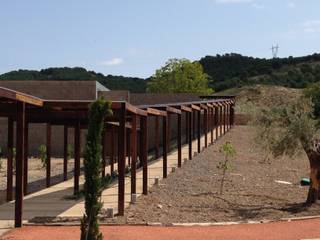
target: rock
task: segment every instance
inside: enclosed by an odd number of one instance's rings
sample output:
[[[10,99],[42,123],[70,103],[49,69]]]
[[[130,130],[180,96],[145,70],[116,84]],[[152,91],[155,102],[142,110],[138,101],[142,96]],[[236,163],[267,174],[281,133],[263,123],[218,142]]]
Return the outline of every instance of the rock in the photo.
[[[156,206],[160,209],[164,208],[163,207],[161,204],[159,204]]]

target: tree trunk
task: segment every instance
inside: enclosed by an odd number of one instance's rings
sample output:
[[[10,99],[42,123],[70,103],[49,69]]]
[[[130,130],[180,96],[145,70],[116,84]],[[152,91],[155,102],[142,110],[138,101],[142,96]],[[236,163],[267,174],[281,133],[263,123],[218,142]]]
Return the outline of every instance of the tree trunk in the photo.
[[[313,152],[308,153],[308,155],[310,166],[310,185],[308,193],[307,201],[305,202],[309,205],[310,205],[317,202],[318,199],[320,199],[320,157],[316,152],[312,151]]]

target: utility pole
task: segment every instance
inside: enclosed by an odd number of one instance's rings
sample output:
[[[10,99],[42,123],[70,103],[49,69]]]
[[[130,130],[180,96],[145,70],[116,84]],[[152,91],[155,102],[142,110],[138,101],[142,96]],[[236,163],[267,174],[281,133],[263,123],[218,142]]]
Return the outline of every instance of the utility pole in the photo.
[[[279,48],[278,44],[275,46],[272,45],[271,49],[273,58],[277,58],[278,56],[278,52]]]

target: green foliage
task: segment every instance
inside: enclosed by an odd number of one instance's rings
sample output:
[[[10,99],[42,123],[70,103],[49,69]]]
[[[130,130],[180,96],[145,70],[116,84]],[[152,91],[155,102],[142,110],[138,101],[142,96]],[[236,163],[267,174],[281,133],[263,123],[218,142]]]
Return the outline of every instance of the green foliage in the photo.
[[[171,59],[160,69],[156,70],[156,72],[147,85],[147,91],[157,93],[195,93],[205,95],[211,94],[214,91],[208,87],[208,75],[204,74],[202,66],[197,62],[192,62],[186,59]]]
[[[87,137],[84,156],[84,169],[85,181],[84,185],[85,203],[85,213],[81,221],[81,240],[101,240],[103,237],[99,230],[98,215],[102,208],[101,197],[103,186],[103,182],[101,177],[102,165],[101,159],[102,145],[101,147],[102,132],[104,125],[104,119],[106,115],[111,115],[112,113],[110,108],[111,104],[110,102],[106,102],[103,98],[100,98],[91,105],[89,113],[89,120]]]
[[[229,88],[240,87],[245,85],[262,84],[278,85],[287,87],[300,88],[304,88],[308,83],[312,83],[320,80],[320,67],[319,63],[320,59],[320,54],[315,54],[307,56],[292,58],[294,57],[271,59],[263,59],[243,56],[239,54],[232,53],[230,54],[211,56],[206,56],[199,61],[203,68],[205,73],[215,80],[208,85],[217,91],[221,91]]]
[[[220,183],[220,194],[224,193],[223,192],[224,183],[226,174],[226,172],[232,168],[231,161],[230,163],[231,158],[235,156],[236,152],[235,148],[234,147],[231,143],[227,141],[221,146],[220,151],[224,155],[224,159],[218,162],[217,168],[220,170],[222,170],[222,177]]]
[[[68,144],[67,147],[67,160],[70,160],[72,157],[74,153],[74,149],[72,145],[70,144]]]
[[[47,164],[47,150],[46,146],[42,144],[43,145],[40,145],[38,149],[39,157],[41,161],[42,165],[42,168],[46,168]]]
[[[313,117],[313,107],[311,102],[307,98],[302,98],[293,103],[289,102],[286,105],[276,106],[270,109],[262,109],[260,113],[256,116],[255,123],[257,131],[256,138],[256,142],[269,153],[271,153],[274,157],[278,157],[284,155],[292,156],[300,152],[301,148],[307,153],[313,148],[312,141],[318,136],[319,132],[316,125],[317,123]]]
[[[316,82],[318,83],[311,84],[304,90],[304,94],[307,98],[311,99],[311,100],[314,105],[314,109],[313,113],[316,118],[319,119],[320,119],[320,82]]]

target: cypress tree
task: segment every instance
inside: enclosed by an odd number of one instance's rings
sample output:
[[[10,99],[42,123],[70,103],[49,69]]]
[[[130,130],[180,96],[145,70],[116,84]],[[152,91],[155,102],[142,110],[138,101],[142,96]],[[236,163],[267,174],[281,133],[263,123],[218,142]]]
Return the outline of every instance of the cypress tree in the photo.
[[[106,101],[102,98],[100,98],[91,105],[89,112],[89,119],[88,130],[84,155],[84,169],[85,181],[84,185],[85,207],[85,213],[81,221],[81,240],[102,240],[103,237],[99,230],[98,215],[102,209],[101,194],[103,189],[101,175],[102,168],[101,155],[102,149],[101,142],[105,116],[113,114],[110,108],[111,103]]]

